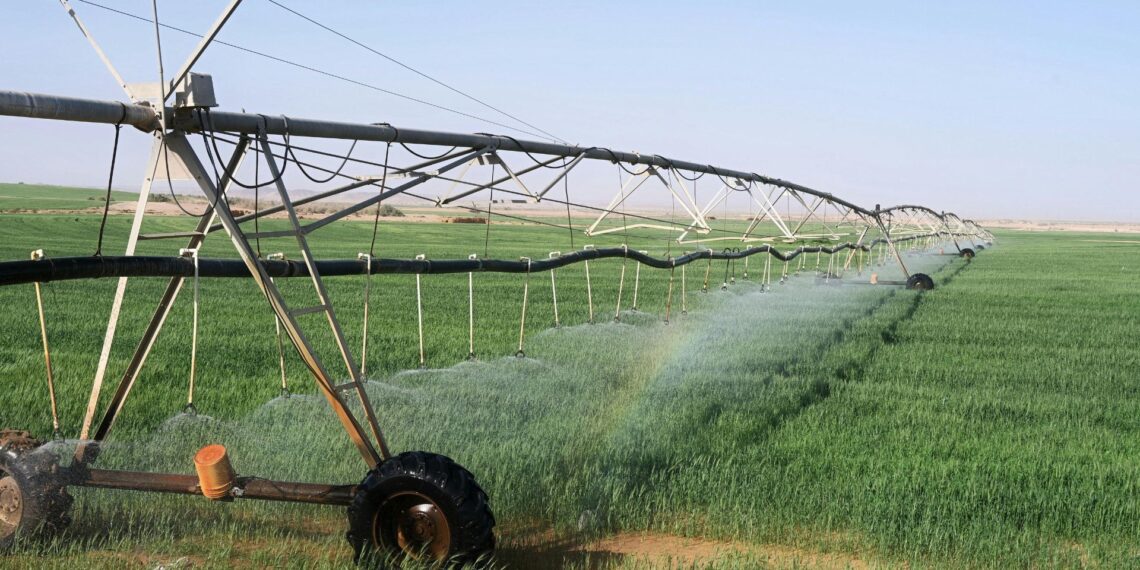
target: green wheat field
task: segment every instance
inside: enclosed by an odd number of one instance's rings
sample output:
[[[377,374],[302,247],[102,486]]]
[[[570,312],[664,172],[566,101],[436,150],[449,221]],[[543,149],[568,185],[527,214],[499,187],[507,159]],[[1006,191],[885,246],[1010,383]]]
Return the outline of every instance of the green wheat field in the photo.
[[[1140,238],[1006,231],[971,262],[949,255],[906,253],[908,267],[934,277],[933,292],[870,285],[816,286],[814,254],[790,266],[788,283],[777,283],[782,264],[774,262],[771,292],[759,286],[763,256],[730,266],[700,262],[675,272],[669,322],[665,322],[670,272],[641,268],[633,311],[635,262],[628,262],[620,300],[621,259],[592,262],[589,294],[583,264],[555,273],[561,327],[554,327],[551,275],[474,274],[476,362],[468,362],[468,275],[422,276],[425,369],[419,369],[415,275],[373,275],[366,365],[371,398],[394,451],[423,450],[446,454],[472,471],[489,495],[497,521],[497,564],[504,567],[639,568],[875,567],[896,568],[1140,568]],[[286,358],[290,397],[281,396],[273,315],[250,279],[202,280],[195,417],[183,415],[190,363],[190,289],[185,288],[99,461],[99,467],[193,473],[192,452],[208,443],[225,443],[238,473],[288,480],[355,484],[366,468],[295,354]],[[342,508],[247,502],[213,504],[203,498],[75,489],[74,524],[51,542],[20,543],[0,561],[3,567],[350,568]],[[44,297],[64,438],[77,437],[116,283],[109,279],[45,284]],[[50,437],[51,423],[33,286],[0,287],[0,424]],[[0,260],[19,260],[40,247],[52,258],[93,253],[100,217],[60,211],[46,214],[0,214]],[[485,252],[486,224],[423,224],[386,218],[380,225],[376,256],[455,258]],[[486,248],[492,258],[542,257],[592,242],[537,225],[493,223]],[[121,375],[166,280],[132,278],[109,370],[110,383]],[[611,537],[675,537],[717,546],[703,558],[625,555],[586,546]],[[318,258],[352,258],[369,247],[371,222],[350,222],[325,228],[312,239]],[[364,276],[327,280],[351,345],[360,353]],[[121,253],[131,218],[112,215],[108,224],[109,254]],[[296,306],[315,304],[310,282],[294,278],[281,286]],[[190,228],[189,218],[148,218],[147,233]],[[313,333],[328,368],[342,374],[330,335]],[[202,256],[235,257],[226,235],[210,236]],[[141,254],[176,255],[180,240],[142,241]],[[682,251],[662,240],[629,244],[657,255]],[[523,358],[517,358],[524,283],[529,279]],[[848,276],[866,283],[868,271],[898,279],[891,263]],[[279,239],[260,246],[295,258],[296,246]],[[323,331],[322,316],[308,316],[305,325]],[[74,443],[54,443],[66,458]],[[83,195],[72,208],[96,206]]]

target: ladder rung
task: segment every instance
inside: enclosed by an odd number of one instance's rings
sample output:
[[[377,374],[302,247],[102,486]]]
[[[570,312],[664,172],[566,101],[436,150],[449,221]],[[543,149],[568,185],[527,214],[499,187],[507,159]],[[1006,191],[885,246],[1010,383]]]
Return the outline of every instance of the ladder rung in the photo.
[[[328,306],[323,304],[310,307],[306,307],[292,310],[291,309],[290,314],[294,316],[300,316],[329,310],[328,309]]]
[[[163,233],[141,234],[138,237],[139,240],[152,240],[176,238],[201,237],[205,235],[203,232],[189,231],[191,232],[175,232]]]
[[[253,239],[260,238],[264,239],[268,238],[291,237],[298,237],[299,235],[303,235],[304,229],[299,234],[298,230],[292,229],[290,230],[266,231],[246,234],[246,239]]]
[[[356,389],[358,385],[356,382],[349,382],[339,385],[333,386],[333,391],[339,393],[351,389]]]

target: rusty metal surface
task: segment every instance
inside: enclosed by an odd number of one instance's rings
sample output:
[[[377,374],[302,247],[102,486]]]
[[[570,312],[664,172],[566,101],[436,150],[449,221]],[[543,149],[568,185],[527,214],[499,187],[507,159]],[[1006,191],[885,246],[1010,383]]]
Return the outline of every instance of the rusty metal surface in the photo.
[[[11,450],[20,453],[31,450],[41,445],[41,442],[33,437],[28,431],[9,429],[0,429],[0,450]]]
[[[337,485],[276,481],[255,477],[238,477],[230,495],[235,498],[347,506],[355,493],[356,485]],[[95,469],[84,469],[75,472],[71,485],[85,487],[194,495],[201,495],[198,478],[194,475]]]

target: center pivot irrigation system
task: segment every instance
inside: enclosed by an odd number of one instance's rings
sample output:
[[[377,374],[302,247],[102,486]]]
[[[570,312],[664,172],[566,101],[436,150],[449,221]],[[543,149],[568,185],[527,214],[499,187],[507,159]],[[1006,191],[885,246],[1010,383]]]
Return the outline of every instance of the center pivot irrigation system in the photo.
[[[0,543],[10,542],[16,534],[59,529],[68,523],[69,486],[204,495],[214,500],[257,499],[348,506],[349,540],[359,556],[375,553],[469,561],[492,551],[494,521],[486,496],[469,472],[445,456],[423,452],[391,453],[365,387],[359,362],[347,341],[324,282],[330,275],[550,272],[569,264],[586,263],[601,258],[624,258],[652,268],[669,270],[670,306],[674,269],[705,259],[705,289],[713,259],[734,263],[758,254],[765,254],[762,279],[770,284],[773,260],[804,264],[805,254],[829,256],[822,278],[840,280],[857,255],[861,269],[864,253],[896,261],[906,281],[878,283],[925,290],[934,286],[930,277],[906,270],[900,244],[931,248],[950,242],[964,258],[992,243],[993,235],[969,220],[916,205],[868,209],[824,192],[750,172],[644,154],[487,134],[462,134],[215,110],[212,77],[190,71],[241,2],[232,1],[170,81],[147,84],[125,83],[67,0],[60,1],[128,96],[130,102],[99,101],[0,90],[0,115],[115,125],[116,150],[119,130],[125,124],[152,135],[154,142],[123,256],[74,257],[0,262],[0,285],[35,284],[38,300],[40,283],[66,279],[119,278],[74,458],[65,465],[25,431],[0,430]],[[186,279],[202,277],[252,278],[369,469],[362,483],[338,485],[282,482],[235,475],[222,446],[206,446],[194,457],[197,476],[98,469],[94,464]],[[648,234],[671,248],[692,244],[692,251],[656,256],[629,247],[585,248],[540,259],[503,260],[472,255],[464,259],[384,259],[364,252],[355,260],[316,260],[308,244],[311,233],[397,196],[425,199],[434,206],[491,214],[504,195],[513,203],[566,207],[566,226],[531,220],[588,236]],[[101,415],[98,410],[129,277],[168,277],[168,283],[138,344]],[[154,181],[172,178],[171,169],[194,183],[208,202],[193,231],[149,235],[141,232]],[[568,174],[585,164],[618,166],[620,188],[605,207],[573,200]],[[231,209],[227,193],[238,188],[275,190],[271,205],[243,214]],[[314,349],[309,335],[327,325],[348,375],[333,374]],[[290,161],[314,183],[345,179],[345,184],[297,198],[282,176]],[[308,276],[315,291],[316,304],[288,303],[275,279]],[[224,230],[238,255],[238,259],[200,259],[197,254],[208,234]],[[739,227],[715,227],[713,214],[734,198],[746,202],[750,214]],[[177,257],[134,256],[139,240],[185,239]],[[632,195],[653,190],[673,204],[669,217],[630,206]],[[347,154],[328,153],[295,144],[298,137],[353,141]],[[261,240],[294,239],[300,260],[261,254]],[[334,197],[343,200],[316,220],[303,222],[297,208]],[[351,150],[366,142],[383,143],[383,162],[362,159]],[[40,312],[53,416],[59,434],[42,302]],[[339,168],[326,168],[298,159],[298,152],[338,159]],[[718,189],[699,203],[697,180],[708,175]],[[257,175],[253,183],[239,181],[244,159],[252,155]],[[261,230],[258,221],[270,216],[288,221],[287,229]],[[575,229],[570,207],[594,220],[587,227]],[[491,170],[490,180],[474,182],[467,175],[480,167]],[[299,318],[309,314],[324,315],[323,324]],[[528,221],[524,216],[499,211],[500,217]],[[349,165],[371,172],[347,175]],[[708,243],[733,245],[716,250]]]

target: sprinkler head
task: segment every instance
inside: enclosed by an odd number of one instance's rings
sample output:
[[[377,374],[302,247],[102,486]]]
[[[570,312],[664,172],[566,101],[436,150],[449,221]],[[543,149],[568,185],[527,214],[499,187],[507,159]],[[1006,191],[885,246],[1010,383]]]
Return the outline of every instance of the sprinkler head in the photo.
[[[197,416],[197,411],[193,403],[187,403],[183,409],[183,413],[190,416]]]
[[[477,358],[474,352],[469,352],[466,358],[467,361],[472,362],[477,360]]]
[[[516,352],[515,356],[520,359],[525,358],[525,352],[521,349]]]

